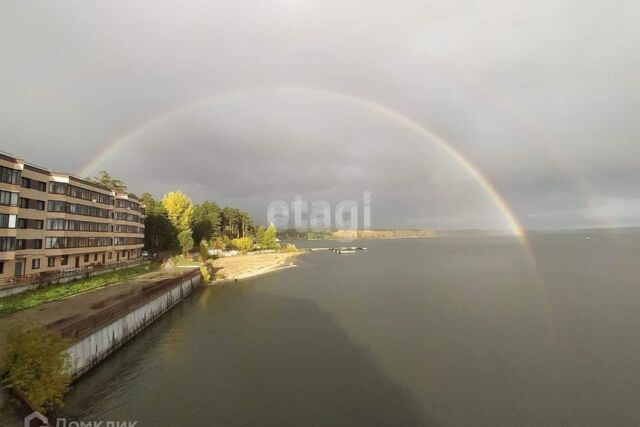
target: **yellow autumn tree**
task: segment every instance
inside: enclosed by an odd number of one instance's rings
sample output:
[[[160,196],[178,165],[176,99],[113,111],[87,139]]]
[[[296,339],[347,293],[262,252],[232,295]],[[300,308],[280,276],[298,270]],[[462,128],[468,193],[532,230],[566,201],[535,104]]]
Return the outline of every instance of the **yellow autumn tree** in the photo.
[[[66,351],[70,344],[68,340],[63,338],[58,334],[40,326],[31,326],[19,325],[8,330],[5,341],[5,352],[0,364],[0,369],[5,370],[5,376],[0,382],[4,386],[17,392],[21,392],[34,404],[38,411],[43,412],[61,405],[64,394],[68,391],[71,378],[67,368],[70,361]]]
[[[175,227],[180,231],[184,231],[189,229],[191,220],[193,213],[193,204],[187,195],[180,191],[172,191],[165,195],[162,200],[162,203],[166,210],[168,217]]]

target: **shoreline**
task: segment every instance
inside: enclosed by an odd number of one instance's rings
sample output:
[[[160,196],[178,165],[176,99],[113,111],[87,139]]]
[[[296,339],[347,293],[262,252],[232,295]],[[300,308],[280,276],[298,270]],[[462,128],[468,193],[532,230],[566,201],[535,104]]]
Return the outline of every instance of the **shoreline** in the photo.
[[[12,320],[18,322],[20,317],[41,316],[46,315],[47,321],[41,320],[37,323],[49,326],[54,323],[61,323],[65,321],[77,320],[78,316],[94,312],[99,309],[95,305],[95,299],[99,296],[99,302],[107,301],[111,303],[119,299],[120,295],[130,295],[134,289],[141,292],[149,283],[149,277],[144,278],[148,280],[134,280],[130,282],[118,283],[109,285],[71,297],[47,303],[44,307],[28,309],[15,313]],[[297,252],[251,255],[223,258],[214,261],[214,266],[218,272],[226,273],[226,278],[211,281],[210,286],[220,286],[240,280],[252,278],[297,266],[295,261],[304,251]],[[20,423],[23,414],[9,402],[11,395],[6,389],[0,389],[0,420],[4,423],[13,423],[15,415]],[[125,342],[134,338],[137,333],[153,322],[155,318],[149,317],[149,323],[132,328],[127,326],[126,330],[132,329],[136,331],[114,345],[108,342],[101,351],[100,362],[116,351]],[[106,327],[113,328],[112,324],[100,327],[81,339],[74,341],[70,349],[84,349],[83,341],[100,341],[93,336],[100,336],[99,331]],[[87,363],[78,374],[77,380],[99,363],[95,357],[90,357],[91,363]],[[185,295],[185,299],[193,290],[193,282],[186,282],[189,290]],[[115,323],[120,322],[126,322],[128,313],[122,317],[115,319]],[[172,308],[174,304],[170,304],[157,317],[161,316]],[[60,311],[64,312],[63,318],[59,319],[53,313],[60,315]],[[0,353],[3,346],[0,338]],[[83,300],[84,304],[78,304],[79,300]],[[159,272],[152,272],[153,276]],[[182,300],[180,297],[176,303]],[[69,310],[73,306],[75,310]]]
[[[214,261],[213,266],[218,269],[216,273],[220,272],[226,276],[223,278],[213,280],[210,285],[214,286],[221,285],[240,280],[253,278],[285,269],[296,267],[295,259],[307,252],[301,251],[293,253],[282,253],[251,255],[245,255],[233,257],[221,258]]]

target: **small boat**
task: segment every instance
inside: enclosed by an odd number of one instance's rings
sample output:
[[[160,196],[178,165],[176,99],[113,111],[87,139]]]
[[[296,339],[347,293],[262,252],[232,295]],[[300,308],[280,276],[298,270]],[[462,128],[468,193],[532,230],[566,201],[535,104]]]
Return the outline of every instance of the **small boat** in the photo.
[[[353,249],[339,249],[338,248],[337,253],[341,255],[355,254],[356,251]]]

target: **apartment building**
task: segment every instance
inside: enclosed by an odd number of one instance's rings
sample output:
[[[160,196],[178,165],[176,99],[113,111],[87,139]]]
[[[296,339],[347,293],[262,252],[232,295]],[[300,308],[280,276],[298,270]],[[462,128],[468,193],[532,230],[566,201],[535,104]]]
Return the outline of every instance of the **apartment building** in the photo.
[[[0,153],[0,279],[91,266],[99,266],[139,258],[143,249],[145,207],[132,195],[118,194],[103,186],[66,173],[43,169],[6,154]]]

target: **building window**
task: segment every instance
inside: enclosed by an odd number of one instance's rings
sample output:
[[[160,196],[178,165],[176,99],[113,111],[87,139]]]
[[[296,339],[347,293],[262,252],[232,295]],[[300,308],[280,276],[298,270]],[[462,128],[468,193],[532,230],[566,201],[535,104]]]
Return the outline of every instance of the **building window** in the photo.
[[[4,262],[0,261],[0,274],[3,274],[4,272]]]
[[[39,220],[22,218],[18,218],[17,223],[17,228],[22,229],[39,229],[39,230],[43,229],[44,224],[44,220]]]
[[[32,268],[33,270],[41,268],[40,267],[40,258],[35,258],[33,259],[32,260]]]
[[[14,237],[0,237],[0,252],[13,251],[17,250],[16,249],[16,238]]]
[[[30,209],[45,210],[45,202],[40,200],[31,199],[25,198],[20,198],[19,201],[19,207],[21,208]]]
[[[61,258],[61,264],[62,266],[66,266],[68,263],[68,255],[62,255]]]
[[[18,193],[14,192],[2,191],[0,191],[0,205],[11,206],[17,206],[19,197]]]
[[[46,182],[38,181],[37,184],[37,188],[39,191],[46,192],[46,188],[47,186]]]
[[[62,244],[64,238],[46,237],[45,241],[46,242],[45,244],[47,249],[53,249],[62,248],[66,247]]]
[[[84,256],[84,260],[85,264],[87,262],[89,262],[89,254],[85,254]]]
[[[63,201],[49,200],[48,203],[48,211],[53,212],[65,212],[66,210],[66,203]]]
[[[94,262],[97,262],[98,260],[98,254],[96,254],[98,253],[94,254]]]
[[[65,194],[72,197],[87,200],[94,201],[97,203],[113,205],[113,197],[110,195],[97,192],[87,189],[64,183],[54,182],[49,182],[49,192],[56,194]]]
[[[17,218],[17,216],[15,215],[4,214],[0,214],[0,228],[16,228]]]
[[[49,192],[55,194],[66,194],[67,192],[67,183],[51,182],[49,184]]]
[[[72,248],[101,247],[113,245],[113,238],[109,237],[46,237],[46,249]]]
[[[49,268],[54,267],[55,267],[55,258],[54,256],[50,256],[48,257],[48,261],[47,263]]]
[[[47,230],[64,230],[65,226],[65,219],[49,218],[47,220]]]
[[[31,181],[29,178],[23,177],[21,179],[21,187],[26,188],[30,188],[31,186]]]
[[[0,182],[4,182],[4,183],[17,185],[20,181],[20,175],[21,177],[20,171],[0,166]]]
[[[108,254],[108,258],[110,261],[113,257],[113,254],[114,253],[110,252]]]
[[[64,230],[64,219],[58,218],[48,218],[47,221],[47,230]]]
[[[16,246],[15,250],[38,249],[42,249],[42,239],[16,239]]]

